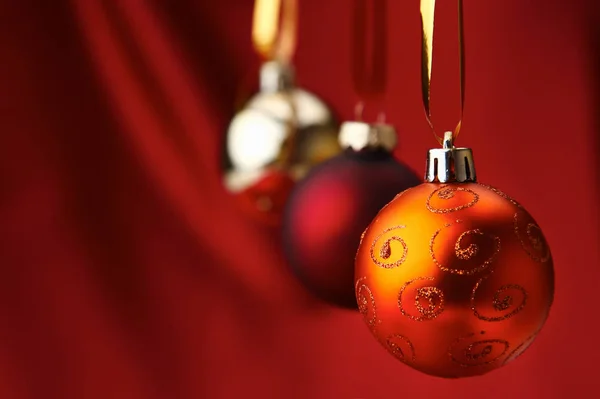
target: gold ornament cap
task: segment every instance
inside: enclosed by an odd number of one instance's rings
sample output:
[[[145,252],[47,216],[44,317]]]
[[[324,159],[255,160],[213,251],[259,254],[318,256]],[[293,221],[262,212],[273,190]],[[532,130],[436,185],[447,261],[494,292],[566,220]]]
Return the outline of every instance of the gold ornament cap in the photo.
[[[381,123],[371,124],[365,122],[355,121],[347,121],[342,124],[338,138],[341,146],[344,149],[350,148],[355,151],[360,151],[368,149],[382,149],[391,152],[396,148],[398,142],[396,130],[393,126]]]
[[[442,183],[455,182],[461,183],[468,182],[476,182],[476,173],[473,158],[472,150],[469,148],[456,148],[453,144],[453,133],[449,131],[444,134],[443,144],[443,148],[431,149],[428,152],[425,179],[428,182],[438,182]]]
[[[282,63],[277,61],[268,61],[263,64],[260,69],[260,75],[259,79],[260,85],[260,91],[264,93],[270,93],[286,91],[294,88],[294,70],[291,65]]]

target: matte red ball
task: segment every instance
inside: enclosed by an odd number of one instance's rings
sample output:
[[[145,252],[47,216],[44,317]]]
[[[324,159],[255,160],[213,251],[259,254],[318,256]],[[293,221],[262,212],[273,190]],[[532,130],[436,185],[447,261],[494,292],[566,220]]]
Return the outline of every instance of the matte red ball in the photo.
[[[407,166],[399,162],[388,152],[381,150],[365,150],[358,152],[348,150],[340,155],[318,166],[301,182],[294,188],[285,209],[283,221],[283,241],[285,254],[293,271],[309,290],[322,299],[334,305],[346,308],[357,309],[354,285],[354,259],[362,233],[383,206],[390,202],[398,192],[419,184],[423,181]]]

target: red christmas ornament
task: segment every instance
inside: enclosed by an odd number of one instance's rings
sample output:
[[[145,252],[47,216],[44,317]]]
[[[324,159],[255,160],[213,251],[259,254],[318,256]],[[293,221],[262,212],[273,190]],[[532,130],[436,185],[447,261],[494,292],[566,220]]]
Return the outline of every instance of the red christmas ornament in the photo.
[[[505,194],[491,187],[477,184],[471,149],[452,147],[452,133],[445,136],[445,149],[429,150],[427,182],[400,194],[380,211],[363,235],[356,257],[355,289],[360,311],[373,335],[391,354],[411,367],[431,375],[452,378],[480,375],[505,365],[524,352],[533,341],[548,317],[554,294],[554,274],[551,253],[539,226],[523,207]]]
[[[308,289],[324,300],[335,305],[348,308],[357,308],[354,292],[354,259],[361,234],[380,208],[392,199],[397,192],[419,184],[420,180],[407,166],[395,160],[391,152],[396,144],[396,131],[389,125],[371,125],[360,122],[345,122],[339,134],[342,147],[347,147],[345,152],[315,168],[293,191],[285,210],[283,224],[283,245],[291,268]]]
[[[256,182],[234,196],[241,210],[246,214],[251,216],[256,220],[265,225],[278,226],[281,222],[281,216],[289,196],[295,184],[295,180],[287,172],[274,169],[263,171]]]

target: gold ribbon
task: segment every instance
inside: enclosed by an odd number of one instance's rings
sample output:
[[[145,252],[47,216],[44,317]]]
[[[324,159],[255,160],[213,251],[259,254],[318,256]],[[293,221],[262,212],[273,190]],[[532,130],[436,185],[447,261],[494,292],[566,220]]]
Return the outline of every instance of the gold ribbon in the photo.
[[[252,30],[252,38],[255,50],[265,59],[279,61],[283,63],[289,63],[293,56],[296,48],[297,34],[297,24],[298,4],[297,0],[255,0]]]
[[[435,7],[435,0],[421,0],[420,4],[420,8],[422,27],[422,54],[421,58],[422,66],[422,90],[423,102],[428,123],[439,143],[443,145],[443,139],[436,132],[431,117],[430,105],[433,58],[433,42]],[[459,120],[452,134],[453,140],[459,135],[462,123],[465,93],[465,62],[463,16],[463,4],[462,0],[458,0],[458,31],[459,59],[460,81],[460,115]]]

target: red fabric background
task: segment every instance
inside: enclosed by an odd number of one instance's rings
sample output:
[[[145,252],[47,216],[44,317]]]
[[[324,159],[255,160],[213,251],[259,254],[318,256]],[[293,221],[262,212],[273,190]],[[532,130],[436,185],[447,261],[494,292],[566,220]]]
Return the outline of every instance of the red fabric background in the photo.
[[[480,181],[497,186],[519,200],[536,217],[553,249],[557,278],[555,305],[545,329],[527,353],[509,366],[480,378],[449,381],[426,377],[400,364],[377,345],[357,314],[330,308],[312,300],[285,269],[276,240],[238,214],[220,184],[219,149],[239,86],[253,78],[258,63],[249,39],[252,5],[250,0],[142,1],[14,1],[0,1],[0,129],[0,398],[330,398],[556,398],[589,396],[600,387],[598,369],[600,325],[597,312],[599,271],[597,102],[600,92],[592,26],[599,24],[597,0],[563,1],[539,0],[465,1],[468,81],[464,129],[459,143],[474,148]],[[343,0],[306,0],[301,2],[300,41],[296,59],[299,82],[324,97],[342,118],[350,118],[357,98],[350,84],[350,2]],[[426,124],[420,103],[418,1],[389,1],[390,34],[389,87],[384,101],[369,108],[373,114],[382,108],[401,132],[399,155],[416,170],[423,171],[425,150],[435,145]],[[438,52],[447,72],[439,71],[433,107],[440,125],[453,122],[454,102],[443,112],[440,97],[455,98],[453,6],[445,2],[438,27],[449,40]]]

